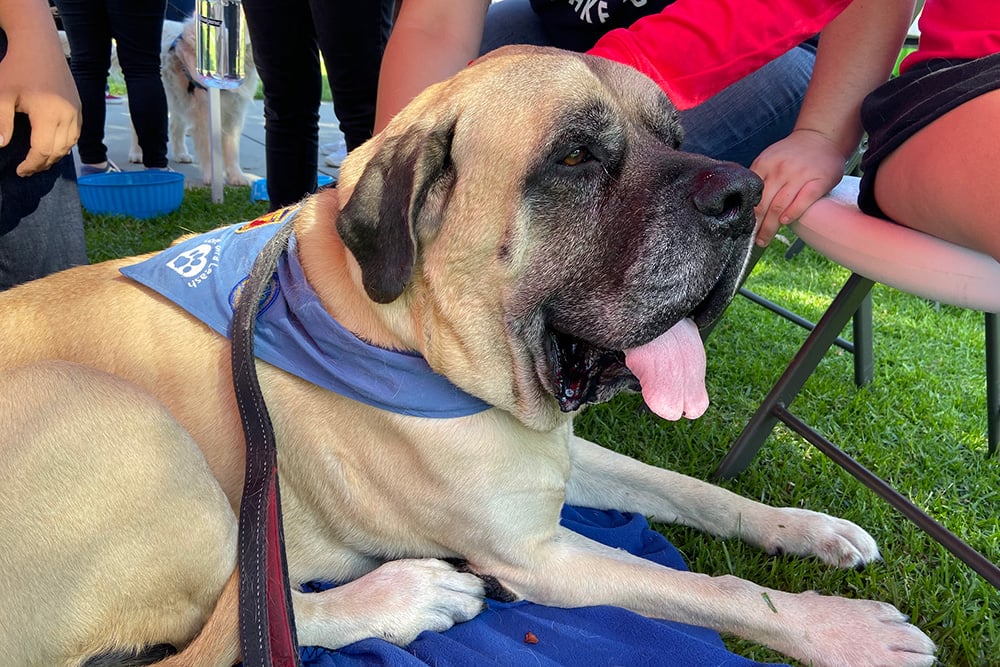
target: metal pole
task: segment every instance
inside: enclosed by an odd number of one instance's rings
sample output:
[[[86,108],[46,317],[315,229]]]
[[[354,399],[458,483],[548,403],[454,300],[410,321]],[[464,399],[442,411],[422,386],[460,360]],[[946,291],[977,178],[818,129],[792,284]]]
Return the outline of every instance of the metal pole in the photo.
[[[211,149],[210,154],[211,194],[213,203],[222,203],[224,199],[224,184],[223,161],[221,155],[221,142],[222,138],[221,125],[221,90],[216,87],[208,87],[210,119],[209,140]]]

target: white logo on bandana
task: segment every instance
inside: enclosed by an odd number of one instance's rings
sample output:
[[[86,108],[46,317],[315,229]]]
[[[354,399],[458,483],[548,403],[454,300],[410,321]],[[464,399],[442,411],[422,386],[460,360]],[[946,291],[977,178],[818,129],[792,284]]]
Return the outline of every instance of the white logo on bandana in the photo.
[[[219,238],[209,238],[206,242],[184,251],[166,263],[167,267],[183,278],[187,279],[187,287],[196,288],[213,274],[215,268],[219,266],[221,247]]]
[[[212,252],[213,246],[208,244],[202,244],[180,254],[168,263],[167,266],[183,277],[190,278],[198,274],[207,266],[209,254]]]

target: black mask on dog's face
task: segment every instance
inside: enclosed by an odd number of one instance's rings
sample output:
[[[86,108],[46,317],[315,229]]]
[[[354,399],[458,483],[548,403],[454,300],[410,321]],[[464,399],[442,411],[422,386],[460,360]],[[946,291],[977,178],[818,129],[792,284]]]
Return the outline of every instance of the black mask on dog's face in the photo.
[[[761,196],[762,181],[745,168],[677,150],[682,137],[673,107],[662,94],[629,117],[600,98],[566,114],[547,154],[525,178],[532,258],[515,303],[519,305],[509,320],[525,340],[538,340],[535,353],[546,360],[542,382],[566,411],[608,399],[620,391],[640,388],[623,352],[640,349],[673,330],[673,347],[661,340],[658,354],[684,346],[686,356],[694,357],[691,327],[674,329],[685,318],[704,328],[719,316],[733,296],[748,257],[755,224],[753,208]],[[649,375],[643,382],[663,384]]]

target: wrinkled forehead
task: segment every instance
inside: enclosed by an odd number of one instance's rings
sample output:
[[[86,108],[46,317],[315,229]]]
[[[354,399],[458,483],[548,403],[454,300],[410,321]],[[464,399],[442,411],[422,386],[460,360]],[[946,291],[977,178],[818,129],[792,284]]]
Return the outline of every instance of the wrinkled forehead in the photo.
[[[604,58],[583,55],[580,59],[601,83],[605,91],[604,99],[620,108],[622,114],[630,117],[637,125],[651,129],[666,138],[679,131],[679,123],[676,109],[663,90],[645,75],[630,67]]]
[[[467,107],[460,116],[470,123],[478,123],[485,117],[493,118],[491,129],[466,135],[486,142],[503,138],[507,151],[513,146],[512,138],[532,139],[521,144],[543,149],[553,136],[575,128],[582,133],[651,134],[667,145],[679,145],[681,132],[675,108],[660,88],[644,75],[629,67],[606,59],[544,48],[515,47],[499,50],[477,62],[470,69],[476,76],[473,95],[463,95]]]

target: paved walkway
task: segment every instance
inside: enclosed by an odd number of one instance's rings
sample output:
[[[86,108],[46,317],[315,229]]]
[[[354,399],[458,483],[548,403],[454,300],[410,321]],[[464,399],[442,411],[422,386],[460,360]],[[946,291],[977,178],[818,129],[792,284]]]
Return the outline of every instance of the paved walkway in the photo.
[[[254,100],[247,116],[242,136],[240,161],[245,174],[266,178],[264,139],[263,101]],[[110,159],[123,170],[138,170],[143,168],[141,164],[129,164],[128,159],[132,131],[129,117],[127,99],[119,103],[108,104],[105,131],[105,143],[108,147]],[[320,145],[337,141],[342,137],[330,102],[323,102],[320,112]],[[203,185],[200,164],[181,164],[171,161],[169,167],[185,175],[187,187],[199,187]],[[319,171],[335,178],[337,169],[325,166],[321,155],[319,161]],[[187,140],[189,152],[195,153],[190,136]]]

